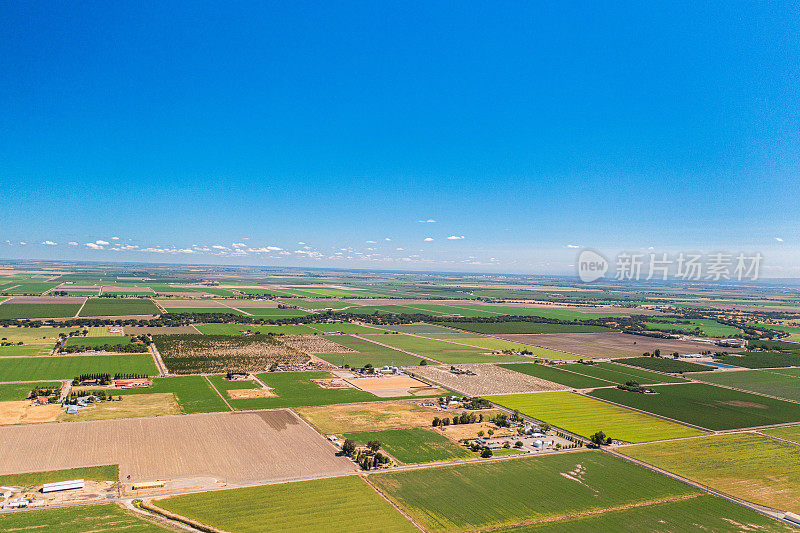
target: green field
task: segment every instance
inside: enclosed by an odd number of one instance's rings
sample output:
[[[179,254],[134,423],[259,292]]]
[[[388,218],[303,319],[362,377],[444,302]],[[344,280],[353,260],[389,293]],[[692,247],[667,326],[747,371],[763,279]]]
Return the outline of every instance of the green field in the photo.
[[[0,486],[34,487],[46,483],[50,483],[75,479],[82,479],[96,481],[119,481],[119,469],[118,465],[99,466],[85,467],[61,470],[16,474],[0,475]]]
[[[700,435],[704,432],[683,425],[592,399],[592,398],[568,392],[548,392],[544,393],[486,396],[491,401],[511,409],[516,409],[525,414],[576,434],[588,437],[598,431],[602,431],[611,438],[628,442],[638,442]],[[598,391],[613,390],[617,389],[598,389]]]
[[[174,376],[170,377],[161,377],[153,379],[153,384],[150,388],[138,389],[129,389],[114,391],[114,395],[124,395],[166,393],[173,393],[177,402],[183,413],[187,414],[208,412],[229,411],[228,407],[209,383],[203,376]]]
[[[116,345],[131,344],[131,338],[124,336],[87,336],[85,337],[71,337],[67,339],[65,345],[72,346],[101,347],[107,345],[113,346]]]
[[[377,335],[364,335],[364,337],[382,343],[445,363],[452,364],[494,362],[530,361],[529,358],[511,355],[484,355],[487,349],[469,347],[438,340],[401,334],[379,334]]]
[[[354,307],[354,304],[333,300],[308,300],[296,298],[287,298],[280,301],[280,304],[291,305],[306,309],[343,309],[349,307]]]
[[[741,371],[734,371],[699,373],[693,374],[693,379],[769,395],[775,396],[792,400],[800,401],[800,378],[784,374],[762,370],[745,370]]]
[[[437,325],[425,323],[413,323],[411,324],[403,324],[380,326],[384,329],[401,333],[408,333],[421,335],[434,334],[448,334],[459,333],[453,329]]]
[[[573,333],[596,332],[608,332],[614,330],[602,326],[571,324],[553,324],[521,321],[517,322],[460,322],[448,323],[449,326],[471,332],[486,334],[526,334],[549,333]]]
[[[212,384],[223,396],[227,398],[227,391],[234,390],[255,389],[261,387],[255,381],[247,380],[229,380],[223,375],[208,375],[207,378]]]
[[[261,409],[306,406],[375,401],[377,397],[370,393],[354,389],[327,389],[319,386],[311,379],[328,379],[334,376],[328,372],[271,372],[257,375],[261,380],[270,387],[274,388],[277,397],[228,400],[235,409]]]
[[[658,394],[639,394],[616,389],[599,389],[592,391],[590,395],[712,430],[722,430],[800,421],[800,404],[793,403],[753,394],[700,383],[689,383],[676,385],[659,385],[651,387]]]
[[[23,281],[18,283],[14,283],[15,287],[2,289],[2,293],[13,295],[39,295],[53,288],[58,286],[61,282],[49,282],[27,281]]]
[[[762,430],[761,433],[762,433],[791,441],[800,444],[800,425],[796,426],[789,426],[765,430]]]
[[[671,443],[667,442],[647,444],[620,448],[619,452],[709,486],[713,488],[749,501],[796,513],[800,512],[800,446],[753,433],[736,433],[738,434],[717,435]]]
[[[468,337],[458,337],[450,339],[440,336],[436,336],[441,340],[451,340],[458,343],[483,348],[494,351],[500,351],[509,350],[521,352],[525,351],[530,352],[535,356],[545,358],[565,360],[575,359],[576,356],[555,350],[489,337],[480,337],[476,336]]]
[[[140,354],[109,355],[89,356],[58,356],[11,358],[0,358],[0,375],[3,381],[23,381],[69,379],[84,373],[130,373],[152,375],[159,375],[151,354]]]
[[[189,517],[220,529],[242,533],[328,531],[333,529],[345,532],[414,532],[419,531],[376,492],[357,476],[346,476],[334,478],[198,493],[173,497],[155,501],[156,505],[174,513]]]
[[[633,357],[614,360],[615,362],[661,372],[673,373],[690,372],[705,372],[709,370],[708,366],[676,359],[668,358],[646,357]]]
[[[378,367],[386,365],[405,366],[418,365],[422,359],[408,354],[348,335],[328,335],[328,339],[341,345],[358,351],[357,352],[343,353],[317,354],[317,356],[335,365],[348,365],[354,368],[360,368],[368,364]]]
[[[212,323],[195,326],[202,333],[208,335],[241,335],[241,331],[250,331],[259,332],[265,334],[269,333],[276,334],[289,334],[293,335],[300,334],[314,334],[319,332],[312,328],[306,325],[277,325],[273,326],[267,325],[247,325],[235,324]]]
[[[677,330],[690,334],[698,334],[711,337],[723,337],[730,338],[742,332],[737,328],[723,324],[711,319],[699,319],[683,320],[691,323],[687,324],[671,323],[679,319],[673,319],[663,318],[668,323],[654,322],[645,322],[645,326],[649,329],[664,331]]]
[[[569,387],[578,389],[609,386],[613,385],[613,383],[603,380],[562,370],[560,366],[552,366],[534,363],[525,363],[521,364],[516,364],[498,365],[502,367],[529,375],[550,381]]]
[[[80,313],[80,317],[107,316],[144,315],[157,315],[161,312],[150,299],[136,298],[89,298]]]
[[[0,530],[18,533],[38,533],[48,531],[57,531],[61,533],[98,533],[123,531],[127,533],[161,533],[181,530],[169,528],[150,521],[135,513],[127,510],[116,504],[108,503],[97,505],[90,505],[9,513],[0,514]]]
[[[794,326],[787,326],[764,324],[755,324],[751,323],[747,325],[756,326],[784,332],[789,333],[789,337],[786,337],[786,340],[793,341],[800,341],[800,327]]]
[[[715,357],[715,360],[724,363],[747,368],[777,368],[795,366],[800,366],[800,354],[794,353],[768,352],[752,352],[742,356],[732,355]]]
[[[428,531],[452,531],[479,530],[618,506],[695,493],[696,489],[613,456],[594,451],[589,451],[483,463],[476,463],[370,475],[369,479]]]
[[[0,305],[0,319],[39,318],[55,318],[74,317],[80,308],[80,304],[50,304],[4,303]]]
[[[624,384],[630,381],[635,381],[641,384],[646,385],[658,383],[676,383],[685,382],[685,379],[639,369],[624,366],[613,363],[608,363],[603,362],[591,365],[583,364],[566,364],[559,367],[564,370],[568,370],[589,376],[619,384]]]
[[[647,532],[668,533],[683,531],[709,531],[713,532],[734,531],[757,531],[765,533],[790,532],[796,529],[739,505],[705,493],[691,498],[611,511],[593,515],[565,519],[502,530],[506,533],[568,533],[592,531],[626,532],[631,533]]]
[[[244,312],[254,316],[263,317],[288,317],[307,316],[311,314],[310,312],[298,309],[263,308],[239,308]]]
[[[77,327],[72,328],[54,327],[26,328],[28,327],[2,327],[0,330],[0,339],[5,341],[18,342],[22,342],[26,344],[45,344],[52,346],[60,333],[68,334],[75,331],[80,331],[81,328]]]
[[[419,428],[410,428],[408,429],[399,429],[353,433],[346,433],[343,437],[352,439],[359,445],[365,445],[368,441],[376,440],[381,443],[381,448],[403,464],[414,464],[453,460],[478,456],[477,454],[469,451],[465,448],[454,443],[442,435],[431,430]]]
[[[469,309],[486,312],[489,316],[505,315],[520,316],[536,316],[553,319],[566,321],[579,320],[590,320],[599,318],[621,316],[628,316],[632,313],[624,312],[589,313],[566,309],[531,308],[508,306],[494,306],[473,304],[465,305],[459,307],[465,309]],[[462,316],[470,316],[463,313]]]
[[[381,333],[386,328],[382,326],[380,328],[364,326],[357,324],[342,322],[335,322],[333,323],[325,323],[311,324],[310,326],[320,331],[327,332],[337,332],[345,334]]]
[[[34,356],[49,355],[52,350],[52,346],[39,344],[37,345],[5,346],[0,346],[0,357],[23,357]]]
[[[0,401],[18,401],[25,400],[34,388],[40,388],[61,387],[61,382],[42,382],[40,383],[6,383],[0,384]]]

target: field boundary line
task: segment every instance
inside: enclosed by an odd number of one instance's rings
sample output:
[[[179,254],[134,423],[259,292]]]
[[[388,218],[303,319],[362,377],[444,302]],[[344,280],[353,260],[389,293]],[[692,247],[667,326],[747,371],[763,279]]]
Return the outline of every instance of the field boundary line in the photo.
[[[655,466],[649,463],[610,449],[605,449],[604,452],[645,468],[662,475],[666,476],[694,487],[709,494],[722,498],[731,502],[751,509],[761,514],[792,525],[797,526],[784,520],[785,511],[742,499],[710,486],[675,473],[669,470]]]
[[[392,500],[375,486],[372,482],[368,480],[368,476],[362,474],[358,476],[361,479],[370,487],[382,498],[395,508],[398,512],[419,530],[425,533],[426,531],[415,519]]]
[[[756,431],[753,432],[753,433],[779,441],[783,442],[797,446],[800,446],[800,443],[787,439],[764,433],[760,430]]]
[[[154,297],[150,297],[151,302],[153,302],[156,307],[163,313],[168,313],[168,312]]]
[[[225,530],[219,529],[205,524],[199,521],[168,511],[157,506],[150,501],[143,501],[139,505],[144,509],[171,521],[177,522],[185,526],[188,526],[196,530],[209,533],[229,533]]]
[[[223,301],[218,302],[220,303],[225,307],[238,311],[245,315],[250,316],[257,316],[242,309],[233,307],[233,306],[228,305]]]
[[[195,324],[190,324],[191,327],[200,334],[203,335],[205,334],[197,328]]]
[[[83,302],[80,307],[76,313],[73,317],[74,318],[78,318],[83,308],[86,304],[87,303],[89,298],[87,297],[85,297]]]
[[[416,353],[389,345],[363,337],[357,334],[353,334],[352,336],[361,340],[373,343],[377,345],[397,351],[401,352],[434,362],[439,365],[446,364],[439,361],[429,357],[420,355]]]
[[[227,400],[209,379],[207,374],[203,374],[203,376],[208,383],[211,387],[219,396],[223,401],[229,409],[230,411],[234,411],[234,410]]]
[[[727,389],[733,390],[739,392],[757,395],[781,401],[786,401],[791,403],[800,404],[800,401],[790,399],[750,390],[742,389],[736,387],[698,380],[695,380],[696,382]]]
[[[472,530],[468,530],[464,533],[479,533],[499,531],[519,527],[553,522],[591,516],[641,507],[647,507],[663,503],[667,503],[680,501],[697,498],[702,495],[699,493],[690,494],[640,502],[601,509],[595,509],[578,513],[557,516],[491,527]]]
[[[167,375],[166,367],[156,346],[155,342],[151,342],[148,346],[150,352],[159,371],[161,378]]]

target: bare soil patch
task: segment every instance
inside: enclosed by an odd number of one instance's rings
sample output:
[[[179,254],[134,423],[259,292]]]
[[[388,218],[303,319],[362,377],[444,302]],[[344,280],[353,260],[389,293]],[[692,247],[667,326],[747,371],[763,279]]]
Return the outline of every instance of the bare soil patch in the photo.
[[[190,326],[158,327],[132,326],[124,326],[124,335],[140,335],[144,334],[159,335],[195,334],[199,333],[194,327]]]
[[[0,425],[42,423],[55,421],[60,413],[60,406],[57,404],[37,405],[33,405],[30,400],[25,400],[21,401],[6,401],[0,402]]]
[[[494,431],[493,437],[506,437],[516,435],[514,431],[508,428],[501,428],[490,422],[486,421],[481,423],[469,424],[462,424],[438,427],[434,430],[447,437],[450,440],[457,443],[463,439],[473,439],[477,437],[479,431],[484,431],[484,437],[488,436],[488,430]],[[484,418],[491,418],[500,412],[492,410],[493,411],[483,411]]]
[[[285,344],[295,349],[309,354],[332,353],[350,353],[356,351],[352,349],[332,341],[322,335],[283,335],[278,339]]]
[[[454,365],[457,370],[474,373],[474,375],[453,373],[450,366],[424,366],[408,368],[415,375],[427,379],[463,394],[472,396],[563,390],[567,390],[565,386],[490,364],[465,364],[463,365]]]
[[[211,478],[231,484],[286,481],[306,477],[344,474],[355,471],[355,466],[349,459],[337,456],[335,448],[288,409],[271,411],[201,414],[15,426],[0,427],[0,474],[31,472],[111,464],[120,464],[121,479],[128,484],[132,482],[196,478]]]
[[[153,292],[150,287],[142,286],[143,287],[135,286],[102,286],[103,292],[126,293],[134,293]]]
[[[372,377],[347,379],[347,381],[357,388],[371,393],[379,397],[390,397],[424,395],[445,394],[447,391],[420,380],[405,376],[386,376],[384,377]]]
[[[353,387],[347,380],[339,378],[334,378],[332,379],[312,379],[312,381],[322,388],[329,389],[352,389]]]
[[[218,301],[211,299],[204,299],[200,300],[196,299],[184,300],[169,299],[165,300],[159,299],[156,300],[159,305],[166,309],[175,308],[224,308],[229,306],[224,305]]]
[[[228,395],[230,399],[245,399],[258,398],[275,397],[276,395],[272,389],[258,388],[252,389],[231,389],[227,391]]]
[[[241,300],[226,300],[225,303],[230,306],[243,309],[252,308],[278,308],[278,302],[270,300],[253,300],[243,299]]]
[[[710,344],[674,339],[665,339],[653,338],[616,332],[608,333],[568,333],[546,334],[511,334],[493,335],[494,337],[569,353],[585,358],[594,359],[634,356],[640,356],[645,352],[652,352],[656,349],[660,349],[662,353],[696,353],[713,348]]]
[[[78,413],[69,415],[63,410],[58,417],[59,421],[82,421],[155,416],[180,414],[181,410],[173,394],[169,393],[154,393],[152,394],[144,394],[124,395],[122,401],[109,401],[97,402],[87,407],[79,408]]]

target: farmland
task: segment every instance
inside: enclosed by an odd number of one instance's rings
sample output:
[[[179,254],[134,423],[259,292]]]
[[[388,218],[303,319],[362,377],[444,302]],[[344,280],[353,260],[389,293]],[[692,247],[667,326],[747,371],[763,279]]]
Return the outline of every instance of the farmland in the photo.
[[[674,385],[656,385],[651,388],[658,394],[638,394],[616,389],[596,389],[590,395],[709,429],[721,430],[775,424],[796,421],[800,421],[800,405],[776,399],[700,383],[689,383]]]
[[[635,381],[644,385],[659,383],[677,383],[685,381],[684,379],[671,376],[628,367],[619,364],[602,362],[593,365],[583,364],[569,364],[561,365],[559,368],[619,384],[624,384],[629,381]]]
[[[127,389],[114,392],[114,394],[129,395],[168,393],[173,394],[182,412],[187,414],[223,411],[230,410],[227,406],[203,376],[172,376],[168,377],[155,378],[151,387],[143,389]]]
[[[414,427],[431,427],[432,421],[441,415],[440,411],[433,408],[419,405],[419,401],[402,400],[398,401],[380,401],[357,404],[329,405],[296,408],[295,411],[324,434],[338,434],[362,431],[366,428],[373,430],[399,429]]]
[[[731,387],[793,400],[800,401],[800,378],[784,374],[762,370],[745,370],[743,371],[735,371],[700,373],[692,374],[693,379]]]
[[[92,348],[101,347],[107,345],[113,346],[116,345],[131,344],[131,338],[123,336],[87,336],[85,337],[71,337],[66,340],[65,345],[68,346],[83,346]]]
[[[458,365],[456,370],[462,373],[454,373],[449,366],[428,365],[416,367],[410,371],[414,374],[435,382],[466,395],[504,394],[543,391],[560,390],[566,388],[561,385],[543,380],[537,377],[509,370],[513,365],[504,368],[499,365],[472,364],[470,365]]]
[[[153,375],[158,374],[151,354],[139,354],[110,355],[88,356],[56,356],[13,358],[0,358],[0,375],[6,381],[23,381],[69,379],[84,373],[108,373],[112,375],[116,373]]]
[[[220,529],[245,533],[294,531],[298,532],[328,530],[333,523],[339,531],[387,532],[414,532],[418,530],[359,477],[346,477],[219,491],[179,496],[155,501],[157,505],[169,511],[198,520],[203,523]]]
[[[42,382],[40,383],[6,383],[0,384],[0,402],[5,401],[13,401],[24,400],[34,388],[61,387],[61,382]]]
[[[323,388],[311,380],[318,379],[330,379],[334,376],[327,372],[278,372],[272,373],[259,374],[258,378],[274,390],[278,397],[230,400],[230,404],[237,409],[268,409],[282,407],[292,407],[375,401],[377,397],[369,393],[351,388]]]
[[[524,357],[509,355],[486,355],[487,349],[477,348],[431,339],[400,334],[391,335],[365,335],[364,337],[399,349],[404,350],[448,364],[491,362],[525,361],[530,360]]]
[[[510,322],[457,322],[450,324],[452,327],[467,331],[484,334],[527,334],[550,333],[587,333],[606,332],[613,331],[608,328],[602,326],[571,324],[554,324],[531,322]]]
[[[51,318],[70,317],[75,316],[80,308],[80,304],[64,303],[66,304],[46,303],[6,303],[0,304],[0,319],[35,318]]]
[[[675,438],[700,435],[704,432],[689,427],[579,395],[567,392],[548,392],[544,393],[517,395],[487,396],[489,400],[505,407],[518,410],[522,413],[587,438],[599,430],[614,439],[629,442],[645,442],[651,440]],[[616,389],[598,389],[598,391],[614,390]]]
[[[786,427],[775,428],[766,430],[762,430],[761,433],[773,436],[794,442],[800,444],[800,426],[784,426]]]
[[[800,513],[800,446],[760,435],[747,433],[710,436],[682,441],[678,446],[674,443],[654,443],[620,448],[621,453],[707,485],[713,488],[746,500],[781,509]]]
[[[313,334],[318,332],[310,326],[301,324],[297,325],[256,326],[235,324],[216,323],[214,324],[204,324],[196,326],[201,333],[208,335],[241,335],[241,331],[251,331],[266,334],[271,333],[276,335],[289,334]]]
[[[20,533],[48,531],[57,524],[59,533],[83,533],[88,532],[99,533],[124,531],[128,533],[159,533],[180,531],[170,527],[161,525],[123,508],[119,505],[111,503],[99,505],[90,505],[53,509],[38,510],[34,512],[21,512],[10,514],[0,514],[0,529]]]
[[[532,363],[525,363],[521,364],[516,364],[498,365],[504,368],[564,385],[568,387],[579,389],[597,387],[609,386],[613,384],[607,381],[572,372],[565,371],[559,366],[555,366]]]
[[[274,363],[303,363],[309,361],[307,355],[288,347],[272,337],[265,335],[244,336],[214,335],[173,335],[161,336],[155,335],[153,339],[166,365],[172,373],[182,374],[201,373],[217,373],[231,371],[242,371],[246,372],[267,370]]]
[[[50,483],[80,478],[87,480],[104,481],[119,481],[119,467],[116,465],[105,465],[103,466],[82,467],[60,470],[36,472],[29,472],[18,474],[9,474],[0,476],[0,485],[5,486],[11,485],[23,487],[34,487],[46,483]]]
[[[0,357],[23,357],[32,356],[49,355],[52,350],[52,346],[46,345],[22,345],[20,346],[0,346]]]
[[[129,395],[122,401],[117,400],[111,401],[95,402],[89,407],[80,409],[76,414],[68,414],[62,411],[57,420],[71,422],[78,421],[103,420],[121,418],[144,417],[181,414],[182,410],[179,406],[174,395],[170,393],[151,393],[147,394]]]
[[[221,413],[113,419],[82,422],[18,425],[0,427],[0,440],[6,444],[0,449],[0,474],[74,468],[89,465],[119,464],[120,478],[129,482],[212,477],[234,483],[260,482],[264,483],[313,476],[341,475],[355,471],[354,465],[349,459],[335,455],[335,449],[320,435],[287,409],[253,413]],[[243,446],[242,435],[247,435],[247,444]],[[79,439],[82,446],[73,445]],[[46,441],[48,446],[37,446]]]
[[[645,357],[628,358],[615,360],[615,362],[660,372],[672,373],[695,372],[706,372],[710,369],[708,366],[681,360],[669,358]]]
[[[367,364],[371,364],[376,367],[392,364],[398,366],[414,365],[419,364],[420,358],[403,352],[382,346],[366,340],[347,335],[331,335],[329,340],[356,351],[348,353],[319,353],[319,357],[333,364],[340,365],[348,365],[354,368],[360,368]]]
[[[596,452],[578,452],[487,463],[459,465],[371,475],[370,481],[429,531],[458,531],[490,528],[664,498],[681,496],[696,493],[693,488],[609,455]]]
[[[611,333],[568,333],[527,335],[523,334],[504,334],[495,336],[511,341],[529,344],[576,355],[582,358],[590,359],[639,356],[646,352],[652,353],[655,349],[660,349],[662,353],[696,353],[708,349],[708,344],[671,339],[661,339],[627,334],[619,332]]]
[[[140,298],[91,298],[86,301],[79,315],[83,317],[106,316],[147,315],[156,315],[161,312],[150,299]]]
[[[460,446],[455,444],[445,437],[428,429],[416,428],[409,428],[351,433],[347,433],[343,437],[352,439],[359,445],[366,445],[367,442],[375,440],[381,443],[381,448],[403,464],[413,464],[434,462],[473,457],[477,455]]]
[[[715,360],[727,364],[749,368],[777,368],[793,366],[800,366],[800,354],[795,353],[773,352],[750,352],[743,356],[735,355],[716,357]]]
[[[678,330],[688,334],[698,334],[713,337],[732,337],[742,332],[737,328],[720,323],[713,320],[705,319],[700,319],[684,320],[679,323],[674,319],[662,318],[663,322],[645,322],[646,329],[667,331],[674,330]]]
[[[703,494],[694,497],[611,511],[585,516],[570,518],[504,530],[508,533],[565,533],[579,531],[640,531],[659,532],[688,531],[724,531],[735,530],[740,531],[783,532],[794,531],[791,527],[751,510],[717,497]]]

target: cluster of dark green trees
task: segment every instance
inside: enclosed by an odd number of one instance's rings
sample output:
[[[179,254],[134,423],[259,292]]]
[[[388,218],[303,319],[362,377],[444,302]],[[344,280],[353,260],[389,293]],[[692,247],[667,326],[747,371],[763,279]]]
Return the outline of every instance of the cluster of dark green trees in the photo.
[[[390,463],[390,458],[379,451],[381,447],[381,443],[375,439],[366,443],[366,449],[358,449],[355,443],[352,439],[345,439],[342,448],[342,452],[351,458],[360,465],[362,469],[369,470],[382,465]]]

